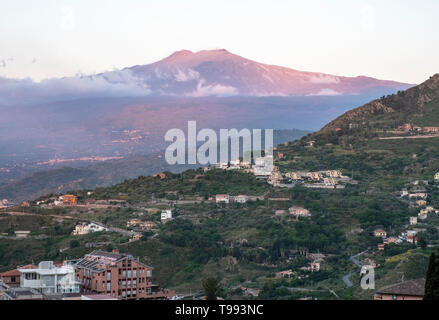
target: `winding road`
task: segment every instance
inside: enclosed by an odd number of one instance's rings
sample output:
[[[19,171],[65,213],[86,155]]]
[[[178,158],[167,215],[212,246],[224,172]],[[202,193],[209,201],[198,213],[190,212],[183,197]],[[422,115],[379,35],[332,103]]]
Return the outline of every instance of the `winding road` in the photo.
[[[364,251],[350,257],[349,260],[359,268],[362,269],[360,268],[364,265],[356,258],[359,256],[363,254],[368,251],[368,249]],[[357,272],[351,272],[343,276],[343,281],[346,285],[348,288],[353,286],[351,285],[353,285],[351,281],[350,282],[350,277],[356,273]]]

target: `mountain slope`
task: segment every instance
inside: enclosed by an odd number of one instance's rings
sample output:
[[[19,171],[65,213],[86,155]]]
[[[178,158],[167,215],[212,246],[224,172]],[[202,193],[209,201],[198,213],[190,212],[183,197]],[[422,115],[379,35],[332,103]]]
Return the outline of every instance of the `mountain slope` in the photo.
[[[144,79],[144,82],[154,94],[198,96],[213,95],[223,96],[234,95],[267,96],[298,95],[336,95],[370,93],[385,89],[392,90],[403,90],[412,85],[390,81],[385,81],[363,76],[352,78],[313,72],[305,72],[278,66],[259,63],[239,56],[223,50],[204,50],[196,53],[186,50],[179,51],[164,59],[153,64],[128,68],[137,77]],[[113,75],[107,73],[102,76]]]

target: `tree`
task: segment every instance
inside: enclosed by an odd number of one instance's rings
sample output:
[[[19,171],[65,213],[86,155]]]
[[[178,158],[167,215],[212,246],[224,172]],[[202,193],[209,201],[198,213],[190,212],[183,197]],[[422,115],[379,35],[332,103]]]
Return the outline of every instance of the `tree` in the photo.
[[[77,240],[71,240],[70,245],[70,247],[71,249],[76,248],[80,246],[80,242]]]
[[[203,288],[206,296],[206,300],[217,300],[217,296],[219,289],[220,291],[220,286],[218,281],[217,279],[213,277],[210,277],[203,281]]]
[[[427,272],[425,288],[424,300],[439,300],[439,255],[433,252],[431,255]]]

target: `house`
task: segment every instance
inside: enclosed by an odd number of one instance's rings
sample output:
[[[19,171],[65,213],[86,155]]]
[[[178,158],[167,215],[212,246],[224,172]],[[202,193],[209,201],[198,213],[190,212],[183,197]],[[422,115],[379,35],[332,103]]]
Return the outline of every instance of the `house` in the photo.
[[[127,226],[128,228],[134,226],[140,225],[143,222],[139,219],[137,218],[133,218],[135,219],[132,219],[127,222]]]
[[[376,229],[375,231],[374,229],[374,233],[373,231],[375,237],[380,237],[385,238],[387,235],[386,231],[382,229]]]
[[[294,274],[292,270],[284,270],[286,271],[281,271],[276,273],[276,277],[279,278],[285,278],[290,277]]]
[[[408,192],[405,188],[404,190],[402,190],[400,194],[401,194],[401,198],[402,197],[408,196],[409,193]]]
[[[374,296],[374,300],[423,300],[425,289],[425,279],[416,279],[402,282],[386,286],[377,290]]]
[[[315,141],[309,141],[308,144],[309,147],[314,147],[315,143]]]
[[[2,282],[9,287],[15,288],[16,287],[20,287],[20,273],[18,269],[13,269],[15,270],[11,270],[1,273],[0,274],[0,278],[1,282]],[[32,268],[36,268],[36,266],[32,265],[28,265],[20,267],[21,269]]]
[[[312,272],[316,272],[320,271],[320,262],[312,262],[310,265],[309,271],[310,270]]]
[[[304,217],[310,217],[311,215],[311,213],[306,209],[302,207],[294,206],[289,208],[289,213],[294,216],[299,217],[299,216]]]
[[[296,181],[303,180],[302,176],[300,176],[302,175],[296,172],[289,172],[285,174],[286,177],[291,179],[292,180]]]
[[[133,235],[129,240],[129,242],[133,242],[138,241],[142,238],[142,235],[139,233],[137,233]]]
[[[325,178],[323,179],[323,183],[327,186],[334,186],[338,184],[338,182],[335,178],[331,177],[327,178]]]
[[[171,209],[167,209],[169,210],[165,210],[161,212],[161,222],[164,223],[169,222],[167,221],[173,220],[173,213]]]
[[[164,173],[157,173],[159,174],[154,174],[153,177],[158,177],[162,180],[166,178],[166,174]]]
[[[423,128],[424,132],[432,133],[436,133],[439,132],[439,127],[434,127],[434,126],[432,127],[425,127]]]
[[[215,168],[220,169],[227,169],[228,167],[228,163],[226,162],[220,162],[215,164]]]
[[[439,172],[437,173],[435,173],[434,178],[435,181],[438,181],[439,179]]]
[[[406,241],[410,243],[416,244],[418,240],[417,233],[417,231],[413,230],[409,230],[408,232],[407,230]]]
[[[16,238],[21,239],[27,238],[31,232],[32,231],[14,231]]]
[[[70,195],[68,194],[63,196],[63,203],[66,205],[76,205],[77,203],[77,197],[74,195]]]
[[[229,204],[230,200],[230,198],[228,194],[217,194],[216,197],[216,203],[224,203]]]
[[[378,244],[377,247],[379,251],[383,251],[384,249],[384,244]]]
[[[427,198],[427,194],[425,193],[412,193],[414,194],[409,194],[409,198],[418,198],[425,199]]]
[[[130,255],[122,254],[115,250],[111,253],[97,250],[88,254],[76,264],[79,280],[82,285],[82,291],[84,295],[93,294],[101,294],[108,295],[114,298],[125,300],[150,299],[167,299],[174,296],[174,292],[160,288],[152,283],[152,267],[146,265]]]
[[[424,206],[428,203],[424,200],[417,200],[416,203],[418,206]]]
[[[75,267],[71,264],[65,263],[60,266],[55,266],[52,261],[44,261],[39,263],[38,267],[34,268],[18,268],[20,275],[20,287],[33,289],[44,294],[71,293],[78,293],[80,289],[80,284],[76,276]]]
[[[154,222],[150,221],[144,221],[146,222],[142,222],[142,224],[140,226],[141,229],[144,230],[150,230],[156,227],[158,225]]]
[[[412,130],[412,126],[408,123],[401,125],[397,127],[398,132],[399,131],[403,131],[407,132],[411,130]]]
[[[416,225],[417,223],[417,217],[416,216],[414,217],[410,217],[410,225]]]
[[[238,203],[242,203],[242,204],[247,202],[249,198],[247,195],[239,195],[235,197],[234,196],[234,201]]]
[[[95,232],[99,232],[108,231],[109,229],[103,226],[96,223],[92,223],[80,222],[75,226],[75,228],[72,233],[72,235],[84,235]]]
[[[327,170],[325,173],[327,177],[336,178],[340,178],[342,175],[340,171],[338,170]]]
[[[384,238],[383,243],[386,245],[390,244],[394,244],[398,242],[398,238],[394,237],[390,237],[385,239]]]
[[[310,180],[316,181],[320,181],[322,179],[322,175],[320,173],[316,172],[309,172],[308,171],[307,176]]]

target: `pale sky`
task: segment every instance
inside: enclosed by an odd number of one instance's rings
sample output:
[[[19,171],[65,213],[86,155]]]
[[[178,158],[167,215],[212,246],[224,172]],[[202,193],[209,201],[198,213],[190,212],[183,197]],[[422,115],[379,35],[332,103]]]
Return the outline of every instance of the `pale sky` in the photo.
[[[178,50],[185,49],[196,51],[207,49],[224,48],[231,52],[259,62],[284,66],[300,70],[321,72],[349,76],[364,75],[413,83],[420,83],[439,70],[439,43],[438,39],[439,23],[439,0],[311,0],[307,1],[281,0],[260,1],[256,0],[72,0],[0,0],[0,76],[18,78],[30,77],[35,80],[53,77],[71,76],[80,73],[87,74],[142,64],[152,63]]]

